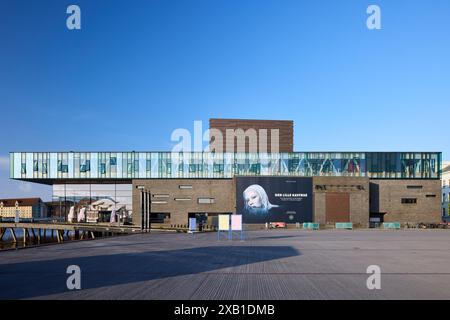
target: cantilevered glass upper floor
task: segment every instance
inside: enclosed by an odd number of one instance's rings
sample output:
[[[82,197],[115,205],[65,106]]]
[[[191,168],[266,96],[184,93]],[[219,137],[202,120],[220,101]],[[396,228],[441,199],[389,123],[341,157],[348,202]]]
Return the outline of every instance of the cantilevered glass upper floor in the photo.
[[[60,180],[77,179],[112,179],[121,180],[159,178],[231,178],[236,175],[287,176],[345,176],[379,178],[418,179],[440,179],[441,157],[441,152],[320,152],[268,153],[221,153],[199,152],[176,153],[166,152],[11,152],[10,157],[10,178],[47,183],[56,183]]]

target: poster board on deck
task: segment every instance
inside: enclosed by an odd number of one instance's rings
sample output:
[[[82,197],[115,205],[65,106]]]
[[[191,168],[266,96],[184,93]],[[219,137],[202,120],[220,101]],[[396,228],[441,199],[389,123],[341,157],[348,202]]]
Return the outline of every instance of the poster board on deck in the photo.
[[[219,215],[219,231],[228,231],[230,230],[229,215]]]
[[[196,231],[196,218],[189,218],[189,231]]]
[[[232,215],[231,218],[231,225],[232,231],[242,231],[242,215]]]

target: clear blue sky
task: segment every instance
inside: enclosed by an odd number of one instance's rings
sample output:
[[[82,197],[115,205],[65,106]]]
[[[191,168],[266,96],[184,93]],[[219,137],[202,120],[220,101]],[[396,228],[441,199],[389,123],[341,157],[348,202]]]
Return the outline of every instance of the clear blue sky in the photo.
[[[295,120],[295,147],[296,151],[331,150],[385,151],[419,150],[444,151],[444,158],[449,159],[450,144],[448,136],[450,100],[450,2],[446,0],[347,1],[325,0],[296,1],[281,0],[154,0],[150,1],[86,0],[0,0],[0,197],[48,196],[49,188],[8,181],[8,151],[99,150],[171,150],[170,133],[177,128],[192,129],[194,120],[203,120],[206,128],[209,117],[280,119]],[[71,4],[80,5],[82,13],[82,31],[69,31],[66,27],[66,7]],[[366,28],[366,10],[369,4],[378,4],[382,11],[382,30],[372,32]]]

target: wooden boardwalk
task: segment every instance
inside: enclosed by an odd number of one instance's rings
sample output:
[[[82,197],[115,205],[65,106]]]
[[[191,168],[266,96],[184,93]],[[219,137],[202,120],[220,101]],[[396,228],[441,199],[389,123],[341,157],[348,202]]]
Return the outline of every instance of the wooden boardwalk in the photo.
[[[0,299],[220,299],[450,299],[450,252],[446,245],[450,240],[450,230],[407,230],[403,231],[373,230],[335,230],[313,231],[291,230],[247,231],[247,240],[217,240],[217,235],[213,233],[192,234],[159,232],[68,243],[60,245],[32,248],[24,250],[0,252]],[[369,265],[379,265],[382,273],[381,290],[368,290],[366,286],[367,275],[366,270]],[[81,270],[81,290],[69,291],[66,286],[68,265],[78,265]]]
[[[0,222],[0,242],[8,231],[11,233],[13,242],[18,242],[19,240],[16,235],[15,230],[18,229],[23,229],[23,241],[25,242],[30,238],[40,241],[41,237],[45,238],[47,231],[56,236],[58,242],[64,242],[64,236],[70,232],[74,232],[75,236],[80,239],[91,237],[91,238],[95,238],[96,235],[108,233],[112,235],[123,234],[140,233],[142,229],[131,226],[125,226],[113,225],[106,223],[98,223],[94,224],[84,223],[65,223],[43,222],[21,222],[17,223],[11,222]]]

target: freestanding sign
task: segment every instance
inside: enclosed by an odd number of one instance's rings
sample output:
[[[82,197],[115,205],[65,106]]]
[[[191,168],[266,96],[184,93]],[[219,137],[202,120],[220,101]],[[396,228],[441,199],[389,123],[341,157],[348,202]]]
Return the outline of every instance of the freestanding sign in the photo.
[[[231,215],[231,228],[230,237],[232,240],[233,234],[233,232],[236,231],[240,233],[240,239],[243,240],[243,234],[242,219],[242,215]]]
[[[242,231],[242,215],[232,215],[231,218],[231,225],[232,231]]]
[[[242,216],[243,215],[235,215],[221,214],[223,215],[219,215],[218,238],[219,241],[221,232],[226,232],[226,233],[228,240],[232,240],[234,230],[235,231],[240,232],[240,237],[242,241],[243,237]]]
[[[223,215],[219,215],[219,231],[229,231],[230,226],[229,223],[229,216],[231,215],[227,215],[221,214]]]
[[[191,232],[195,232],[196,230],[196,218],[189,218],[189,231]]]
[[[220,236],[221,232],[227,232],[229,239],[229,232],[231,231],[230,226],[230,215],[226,214],[220,214],[218,218],[218,240],[220,240]]]

